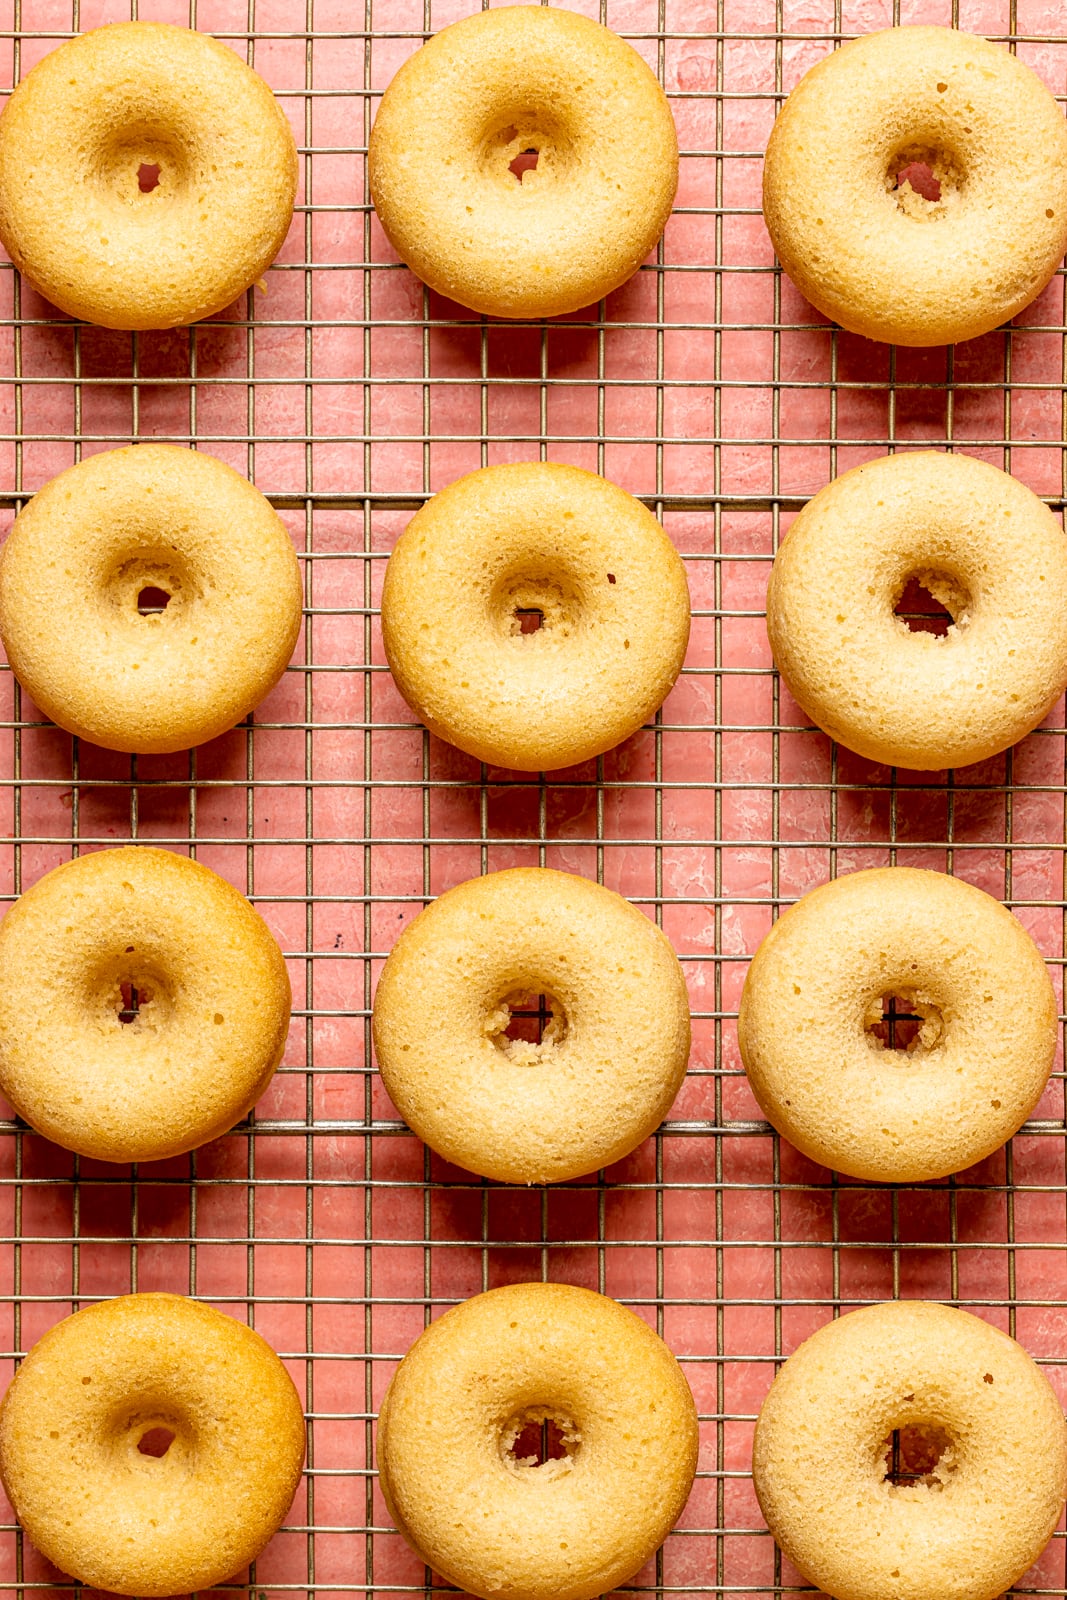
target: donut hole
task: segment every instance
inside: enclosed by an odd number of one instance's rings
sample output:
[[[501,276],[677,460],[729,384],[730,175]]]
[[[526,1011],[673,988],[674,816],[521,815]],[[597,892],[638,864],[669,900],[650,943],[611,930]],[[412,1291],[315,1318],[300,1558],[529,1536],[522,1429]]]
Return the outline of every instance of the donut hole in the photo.
[[[965,584],[953,574],[928,569],[910,573],[902,583],[894,599],[893,612],[902,628],[911,634],[926,634],[940,639],[946,637],[953,628],[966,628],[970,621],[971,595]]]
[[[916,194],[930,202],[938,202],[941,198],[941,184],[928,164],[921,161],[912,161],[897,173],[895,188],[899,191],[907,183]]]
[[[146,220],[160,215],[156,209],[162,197],[186,186],[191,174],[190,157],[171,131],[144,124],[113,129],[105,138],[97,154],[94,164],[99,186],[129,215],[142,214]]]
[[[173,993],[171,984],[158,963],[144,952],[127,947],[86,974],[87,1001],[98,1017],[100,1026],[107,1033],[114,1031],[128,1038],[149,1031],[154,1032],[165,1026],[173,1011]]]
[[[565,129],[552,114],[522,106],[515,108],[504,123],[490,128],[484,139],[482,150],[483,169],[490,180],[514,194],[539,185],[552,167],[566,161],[570,143]]]
[[[872,1000],[865,1013],[864,1028],[869,1045],[875,1050],[900,1052],[907,1055],[923,1054],[935,1048],[943,1037],[944,1021],[942,1013],[933,1003],[909,990],[902,989],[885,993]]]
[[[955,619],[917,578],[912,578],[907,583],[894,609],[894,613],[912,633],[924,632],[944,638]]]
[[[511,1417],[502,1430],[500,1440],[501,1457],[508,1470],[518,1475],[537,1474],[540,1481],[549,1481],[571,1470],[572,1462],[581,1447],[581,1432],[572,1417],[554,1408],[535,1406],[525,1408]]]
[[[522,151],[509,162],[508,169],[521,184],[525,173],[536,170],[540,151],[532,147]]]
[[[552,638],[565,639],[571,636],[577,627],[583,611],[582,595],[567,573],[549,574],[535,571],[510,572],[498,579],[491,592],[489,602],[490,613],[499,632],[516,641],[541,643]]]
[[[930,1422],[906,1425],[894,1430],[885,1442],[882,1453],[884,1468],[883,1481],[893,1489],[922,1489],[940,1492],[950,1480],[956,1469],[954,1443],[949,1433],[938,1424]]]
[[[173,1430],[164,1426],[152,1426],[142,1433],[137,1442],[136,1448],[140,1454],[158,1459],[165,1456],[176,1436]]]
[[[146,988],[139,988],[131,981],[120,982],[120,1006],[117,1014],[120,1024],[127,1025],[135,1023],[139,1019],[142,1003],[146,1006],[151,1003],[151,991]]]
[[[130,1469],[152,1472],[160,1470],[160,1464],[166,1462],[168,1468],[187,1460],[190,1446],[194,1441],[194,1433],[186,1416],[172,1404],[170,1396],[159,1393],[142,1395],[132,1411],[128,1404],[114,1414],[112,1421],[114,1445]]]
[[[561,1045],[567,1034],[567,1019],[564,1009],[558,1000],[549,993],[530,990],[514,991],[501,998],[488,1012],[485,1023],[485,1033],[495,1047],[516,1064],[540,1064],[550,1060],[552,1052]]]
[[[146,621],[153,627],[160,626],[165,615],[176,616],[197,588],[182,558],[172,549],[145,549],[129,555],[107,575],[103,585],[103,593],[107,602],[128,620],[127,625],[140,630]]]
[[[954,203],[964,185],[964,171],[952,153],[920,144],[912,144],[897,151],[888,165],[885,180],[886,190],[892,197],[899,212],[915,221],[937,221],[943,219]]]
[[[171,599],[171,595],[167,590],[157,586],[148,585],[139,592],[137,599],[137,610],[140,615],[156,615],[165,610]]]

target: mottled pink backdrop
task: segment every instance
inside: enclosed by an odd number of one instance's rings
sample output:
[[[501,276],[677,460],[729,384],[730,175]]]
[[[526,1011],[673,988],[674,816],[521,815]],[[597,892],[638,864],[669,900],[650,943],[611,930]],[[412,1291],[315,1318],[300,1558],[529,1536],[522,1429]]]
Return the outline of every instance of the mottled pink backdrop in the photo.
[[[1018,1334],[1065,1396],[1063,1317],[1067,1280],[1063,1072],[1010,1150],[948,1182],[892,1190],[836,1179],[769,1134],[740,1072],[734,1020],[747,960],[779,908],[832,873],[893,861],[950,870],[1007,900],[1037,940],[1063,990],[1065,745],[1063,705],[1011,755],[950,775],[895,774],[830,747],[773,677],[762,612],[770,556],[796,508],[834,473],[897,445],[951,443],[1010,469],[1060,509],[1064,492],[1064,280],[1060,274],[1016,326],[950,350],[892,351],[831,330],[777,272],[759,211],[761,153],[783,91],[840,39],[896,21],[951,22],[1013,42],[1059,96],[1067,86],[1063,12],[1052,0],[833,4],[831,0],[618,0],[582,7],[631,39],[669,90],[683,150],[677,207],[659,254],[601,308],[544,325],[496,325],[426,292],[392,254],[368,205],[363,154],[379,92],[425,34],[472,10],[471,0],[240,0],[147,0],[138,14],[212,30],[253,61],[280,95],[302,151],[301,203],[268,286],[195,330],[132,336],[73,325],[3,267],[0,278],[0,499],[6,523],[26,496],[77,456],[147,436],[197,445],[248,473],[281,509],[303,560],[308,615],[292,669],[249,724],[189,756],[130,759],[71,744],[0,674],[0,887],[7,899],[75,851],[146,838],[194,853],[252,895],[288,953],[296,1006],[285,1063],[251,1121],[193,1156],[132,1171],[75,1159],[10,1119],[0,1124],[0,1310],[4,1367],[76,1304],[137,1288],[191,1291],[254,1323],[283,1353],[311,1416],[309,1472],[286,1524],[247,1578],[255,1595],[388,1595],[421,1592],[428,1575],[392,1529],[373,1476],[373,1413],[398,1359],[431,1315],[487,1285],[543,1276],[606,1289],[659,1328],[683,1362],[702,1414],[700,1475],[680,1527],[634,1582],[637,1593],[739,1594],[799,1586],[763,1527],[748,1476],[752,1421],[780,1356],[839,1308],[896,1294],[952,1299]],[[695,1018],[690,1076],[662,1133],[599,1178],[526,1192],[484,1183],[431,1157],[399,1122],[372,1069],[367,1019],[380,960],[426,898],[478,871],[538,861],[602,878],[660,921],[683,958]],[[687,670],[656,722],[607,757],[544,780],[480,767],[416,727],[385,670],[376,608],[387,551],[423,496],[480,463],[541,457],[599,469],[653,505],[687,561],[695,614]],[[0,81],[15,79],[70,32],[130,15],[120,1],[0,0]],[[16,1531],[9,1512],[0,1534],[3,1587],[66,1587]],[[1059,1535],[1022,1588],[1063,1594],[1064,1544]]]

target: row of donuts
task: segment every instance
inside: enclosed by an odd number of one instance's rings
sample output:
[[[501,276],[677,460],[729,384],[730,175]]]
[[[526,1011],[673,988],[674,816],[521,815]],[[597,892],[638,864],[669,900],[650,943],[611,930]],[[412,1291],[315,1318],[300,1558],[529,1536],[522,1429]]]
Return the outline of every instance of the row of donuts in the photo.
[[[665,1344],[640,1318],[600,1293],[559,1284],[525,1283],[485,1292],[445,1313],[414,1342],[381,1401],[377,1443],[379,1479],[389,1513],[420,1559],[467,1592],[492,1600],[504,1589],[517,1600],[587,1600],[633,1578],[685,1509],[698,1464],[698,1414],[684,1374]],[[896,1302],[851,1313],[813,1334],[784,1365],[761,1408],[753,1448],[754,1485],[770,1528],[804,1575],[837,1600],[995,1599],[1038,1558],[1062,1510],[1067,1463],[1067,1426],[1048,1381],[1016,1341],[969,1314],[925,1302]],[[226,1315],[182,1296],[143,1292],[92,1305],[56,1325],[28,1352],[0,1407],[0,1478],[21,1522],[42,1552],[64,1572],[111,1593],[167,1596],[208,1587],[255,1559],[286,1516],[301,1476],[305,1443],[301,1403],[285,1367],[260,1335]],[[890,1460],[893,1433],[916,1439],[902,1466]],[[920,1493],[929,1484],[954,1491],[950,1510]]]
[[[387,233],[403,258],[430,284],[472,308],[514,317],[558,315],[594,303],[629,279],[659,239],[670,212],[678,180],[678,139],[665,95],[639,53],[603,26],[568,10],[518,5],[479,14],[446,28],[400,69],[382,100],[367,153],[371,193]],[[186,28],[140,21],[106,26],[69,40],[38,63],[16,87],[0,120],[0,239],[29,281],[64,312],[111,328],[148,329],[185,325],[220,311],[260,279],[286,238],[297,192],[297,150],[287,119],[265,82],[221,43]]]
[[[377,1437],[378,1485],[398,1529],[424,1564],[481,1600],[590,1600],[633,1578],[680,1518],[700,1462],[697,1409],[683,1371],[662,1339],[636,1314],[590,1289],[536,1281],[491,1289],[445,1312],[419,1336],[399,1365],[380,1404]],[[799,1346],[774,1379],[757,1420],[751,1461],[755,1489],[769,1528],[803,1577],[837,1600],[995,1600],[1038,1559],[1062,1512],[1067,1474],[1067,1423],[1047,1378],[1016,1341],[970,1313],[914,1300],[869,1306],[825,1325]],[[195,1591],[234,1576],[261,1552],[288,1512],[302,1473],[306,1440],[301,1402],[283,1363],[258,1333],[227,1315],[177,1294],[138,1293],[90,1305],[55,1326],[27,1353],[0,1406],[0,1479],[23,1527],[49,1561],[86,1584],[125,1595],[167,1596]]]
[[[845,747],[887,765],[928,770],[969,764],[1003,751],[1037,726],[1067,686],[1067,543],[1056,519],[1029,488],[977,458],[923,451],[875,459],[833,480],[800,511],[775,557],[767,590],[767,628],[776,665],[804,713]],[[490,765],[526,771],[553,770],[602,755],[652,718],[679,677],[690,634],[690,599],[684,566],[656,517],[628,493],[592,473],[555,463],[524,463],[481,468],[435,494],[407,525],[387,563],[381,602],[383,644],[399,692],[431,731]],[[302,581],[286,528],[261,493],[217,458],[151,442],[90,457],[47,483],[20,512],[0,558],[0,632],[13,672],[44,712],[63,728],[108,748],[143,753],[185,750],[230,729],[277,683],[290,658],[300,627]],[[945,607],[944,634],[911,630],[901,602],[916,582]]]
[[[776,118],[764,165],[764,215],[780,261],[810,301],[845,328],[899,345],[937,345],[974,337],[1012,318],[1044,289],[1067,249],[1067,127],[1053,97],[1032,69],[999,45],[946,27],[904,26],[864,36],[831,53],[807,72]],[[402,259],[431,287],[474,311],[513,318],[554,316],[594,304],[631,277],[662,235],[678,184],[678,139],[666,96],[638,53],[604,26],[555,7],[511,6],[482,11],[444,28],[402,65],[383,94],[367,149],[370,193],[385,232]],[[265,82],[223,45],[205,35],[164,24],[131,21],[73,38],[40,61],[14,91],[0,120],[0,239],[26,277],[63,310],[110,327],[134,329],[186,325],[220,310],[259,279],[286,238],[297,190],[297,151],[288,123]]]
[[[558,1182],[601,1170],[631,1153],[663,1120],[684,1080],[690,1049],[690,1014],[683,970],[665,934],[619,894],[575,875],[539,867],[497,871],[446,890],[405,928],[385,962],[374,997],[373,1038],[381,1079],[408,1126],[433,1150],[469,1171],[512,1184]],[[749,965],[739,1011],[738,1040],[751,1087],[770,1122],[812,1160],[846,1174],[877,1181],[920,1181],[961,1171],[999,1148],[1035,1109],[1052,1070],[1058,1010],[1045,963],[1020,922],[984,891],[942,873],[892,866],[851,873],[808,893],[772,926]],[[261,1097],[283,1055],[292,995],[282,954],[262,918],[241,895],[202,864],[140,844],[91,853],[53,869],[22,895],[0,924],[0,1088],[29,1125],[76,1153],[117,1162],[163,1159],[196,1148],[231,1128]],[[882,1016],[886,1001],[914,1019],[905,1074]]]

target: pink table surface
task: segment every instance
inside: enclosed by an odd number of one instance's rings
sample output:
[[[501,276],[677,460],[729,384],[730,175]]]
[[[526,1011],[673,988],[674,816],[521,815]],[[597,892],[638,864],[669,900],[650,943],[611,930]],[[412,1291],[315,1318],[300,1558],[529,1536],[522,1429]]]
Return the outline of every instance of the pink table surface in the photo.
[[[1066,1398],[1067,1224],[1062,1061],[1033,1120],[1006,1151],[949,1181],[894,1189],[842,1180],[800,1157],[762,1122],[739,1065],[734,1018],[748,958],[779,909],[831,874],[891,861],[953,871],[1007,901],[1036,939],[1063,991],[1065,769],[1064,706],[1010,755],[952,774],[899,774],[857,759],[810,728],[773,673],[761,609],[772,552],[798,506],[836,472],[899,445],[955,446],[1007,467],[1061,509],[1066,488],[1063,275],[1011,327],[951,350],[893,351],[832,330],[777,271],[759,210],[761,153],[783,92],[840,39],[898,21],[951,23],[1006,38],[1060,96],[1067,85],[1062,9],[1048,0],[620,0],[579,6],[625,35],[663,77],[679,127],[682,182],[661,250],[602,307],[545,325],[496,325],[426,292],[391,252],[368,204],[363,153],[380,90],[425,35],[472,9],[471,0],[191,0],[145,0],[137,14],[212,30],[253,62],[280,95],[302,151],[299,209],[266,287],[195,330],[133,336],[73,325],[3,267],[0,282],[0,501],[5,527],[25,497],[72,460],[138,437],[195,443],[251,475],[280,508],[302,559],[308,614],[291,670],[247,725],[188,756],[131,759],[71,744],[0,674],[0,888],[5,902],[71,853],[140,838],[194,853],[252,896],[287,952],[295,997],[285,1063],[250,1121],[191,1157],[129,1170],[74,1158],[8,1118],[0,1124],[0,1350],[4,1369],[73,1306],[138,1288],[192,1292],[252,1322],[283,1353],[311,1419],[308,1473],[289,1518],[246,1579],[254,1595],[420,1593],[431,1579],[390,1525],[373,1470],[374,1412],[398,1358],[431,1316],[486,1286],[541,1276],[596,1287],[622,1299],[662,1332],[683,1363],[701,1412],[700,1474],[678,1529],[628,1592],[747,1595],[802,1586],[764,1528],[748,1476],[752,1423],[779,1357],[840,1309],[894,1295],[951,1299],[1018,1335]],[[662,923],[682,958],[695,1015],[691,1072],[665,1127],[626,1161],[593,1179],[526,1191],[481,1182],[431,1156],[399,1121],[372,1068],[368,1011],[382,958],[428,897],[477,872],[538,861],[601,878]],[[686,671],[654,724],[600,761],[542,779],[482,768],[417,727],[385,669],[376,607],[387,551],[425,494],[482,463],[540,458],[583,464],[648,498],[686,559],[695,615]],[[118,1],[0,0],[0,81],[12,82],[68,33],[130,15]],[[69,1587],[17,1533],[9,1510],[0,1529],[0,1586],[51,1593]],[[1062,1533],[1020,1587],[1029,1593],[1064,1593]]]

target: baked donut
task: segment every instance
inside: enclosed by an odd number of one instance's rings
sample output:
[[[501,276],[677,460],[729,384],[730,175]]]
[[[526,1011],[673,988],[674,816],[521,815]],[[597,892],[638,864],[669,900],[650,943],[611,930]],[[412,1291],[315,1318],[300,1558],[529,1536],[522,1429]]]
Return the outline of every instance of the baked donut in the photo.
[[[280,679],[296,643],[301,617],[301,579],[290,535],[263,495],[230,467],[210,456],[164,444],[144,444],[92,456],[55,477],[30,500],[18,516],[0,557],[0,634],[14,674],[45,713],[66,730],[107,748],[142,754],[183,750],[221,735],[249,713]]]
[[[854,872],[810,892],[782,915],[760,945],[746,975],[738,1021],[738,1042],[753,1093],[773,1126],[810,1159],[854,1177],[885,1182],[919,1182],[961,1171],[994,1152],[1015,1133],[1038,1102],[1050,1074],[1057,1040],[1057,1006],[1045,964],[1023,926],[988,894],[964,882],[929,870],[893,867]],[[897,1031],[883,1044],[883,1005],[894,1000],[920,1024],[905,1049]]]
[[[628,738],[659,708],[681,671],[690,627],[689,593],[683,563],[656,518],[629,494],[595,474],[559,464],[529,463],[485,467],[458,480],[428,501],[407,526],[388,561],[382,597],[382,627],[386,656],[401,694],[430,731],[488,764],[529,771],[561,768],[601,754]],[[523,616],[537,625],[528,633]]]
[[[386,234],[401,258],[432,288],[474,311],[509,318],[551,317],[594,304],[630,278],[657,243],[670,214],[678,179],[678,142],[668,102],[653,73],[633,48],[600,24],[569,10],[521,4],[477,13],[446,27],[403,64],[383,95],[370,137],[368,163],[371,196]]]
[[[826,1324],[800,1346],[777,1375],[757,1419],[752,1472],[760,1506],[776,1541],[805,1578],[835,1600],[995,1600],[1013,1585],[1039,1556],[1056,1526],[1067,1490],[1067,1431],[1059,1403],[1047,1379],[1018,1343],[972,1314],[937,1304],[914,1300],[868,1306]]]
[[[1057,519],[1028,488],[996,468],[968,456],[923,451],[882,458],[848,471],[819,492],[795,519],[775,559],[767,594],[767,625],[774,658],[785,683],[806,714],[832,738],[868,759],[905,768],[931,770],[965,765],[990,757],[1021,739],[1043,720],[1067,685],[1067,540]],[[952,615],[946,635],[912,631],[895,610],[912,578],[922,584]]]
[[[446,1159],[479,1174],[511,1183],[551,1183],[594,1172],[629,1154],[659,1125],[683,1083],[691,1041],[686,984],[677,957],[657,926],[619,895],[583,878],[546,868],[516,868],[461,883],[434,900],[401,934],[383,968],[374,999],[373,1035],[379,1070],[390,1096],[414,1133]],[[513,1011],[528,1008],[548,1016],[540,1042],[507,1036]]]
[[[135,21],[104,26],[70,39],[43,59],[14,90],[0,118],[0,238],[18,268],[43,295],[68,314],[114,329],[159,329],[192,323],[220,311],[261,278],[282,245],[291,222],[297,182],[297,152],[289,125],[267,84],[229,48],[202,33],[164,23]]]
[[[520,1283],[484,1292],[448,1311],[425,1330],[402,1361],[382,1402],[376,1443],[380,1486],[397,1528],[424,1562],[467,1593],[491,1600],[590,1600],[629,1580],[662,1542],[685,1507],[697,1465],[698,1429],[694,1402],[681,1369],[666,1345],[641,1319],[606,1296],[558,1283]],[[541,1425],[548,1423],[550,1452],[538,1463]]]
[[[206,1305],[172,1294],[142,1292],[91,1305],[53,1327],[30,1351],[7,1391],[0,1414],[0,1477],[18,1518],[37,1548],[58,1568],[89,1586],[125,1595],[168,1596],[204,1589],[237,1573],[260,1553],[287,1513],[301,1476],[305,1442],[301,1402],[281,1360],[257,1332]]]
[[[1030,304],[1049,281],[1067,249],[1067,126],[1053,96],[1032,69],[1001,46],[948,27],[908,26],[887,29],[847,43],[810,68],[786,101],[772,130],[764,165],[763,206],[767,227],[783,267],[809,301],[842,327],[872,339],[908,346],[932,346],[970,339],[997,327]]]
[[[0,924],[0,1089],[29,1125],[69,1150],[112,1162],[156,1160],[186,1152],[226,1132],[249,1110],[266,1088],[282,1056],[289,1024],[291,993],[283,955],[263,920],[243,896],[211,870],[185,857],[139,844],[81,856],[50,871],[19,898]]]

